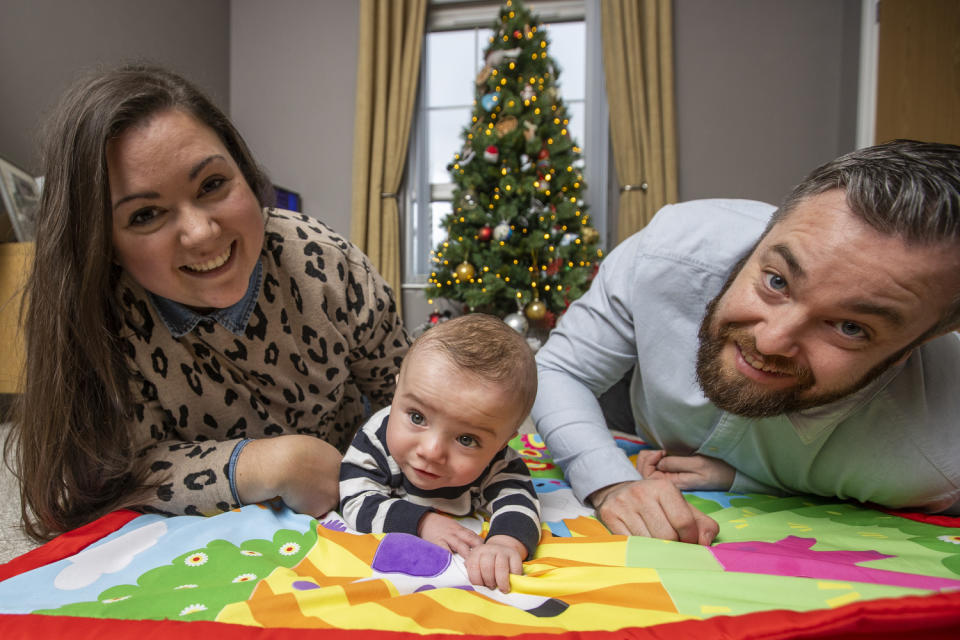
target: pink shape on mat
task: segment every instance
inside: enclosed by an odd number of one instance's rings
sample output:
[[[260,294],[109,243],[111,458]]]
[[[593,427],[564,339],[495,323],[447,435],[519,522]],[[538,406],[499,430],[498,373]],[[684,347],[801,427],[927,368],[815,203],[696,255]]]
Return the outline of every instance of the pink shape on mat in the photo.
[[[857,563],[893,557],[874,551],[815,551],[811,548],[817,542],[815,538],[804,538],[790,536],[774,543],[756,541],[733,543],[719,543],[709,548],[725,570],[739,572],[820,579],[861,582],[929,590],[960,589],[960,580],[905,573],[857,566]]]

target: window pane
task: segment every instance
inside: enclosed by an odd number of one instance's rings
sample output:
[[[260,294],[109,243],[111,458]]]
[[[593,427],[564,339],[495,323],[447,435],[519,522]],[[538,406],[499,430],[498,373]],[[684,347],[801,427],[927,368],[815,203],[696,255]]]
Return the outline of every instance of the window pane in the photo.
[[[452,212],[452,203],[448,202],[431,202],[430,206],[432,218],[432,239],[430,243],[430,248],[435,248],[438,244],[446,239],[447,235],[446,231],[441,223],[444,217]]]
[[[443,183],[452,181],[447,166],[453,159],[454,154],[462,148],[461,130],[469,124],[472,112],[472,107],[463,107],[429,111],[427,115],[428,128],[427,133],[429,140],[428,145],[429,183]]]
[[[557,83],[564,100],[577,100],[585,98],[585,22],[570,22],[544,25],[549,41],[548,54],[560,68],[559,78]]]
[[[475,89],[474,80],[481,64],[483,49],[487,46],[490,30],[469,29],[449,32],[436,32],[427,34],[427,67],[426,80],[428,84],[427,107],[463,106],[472,104]]]
[[[585,141],[585,103],[580,101],[574,102],[566,102],[569,122],[568,128],[571,139],[583,150],[584,160],[587,153]]]

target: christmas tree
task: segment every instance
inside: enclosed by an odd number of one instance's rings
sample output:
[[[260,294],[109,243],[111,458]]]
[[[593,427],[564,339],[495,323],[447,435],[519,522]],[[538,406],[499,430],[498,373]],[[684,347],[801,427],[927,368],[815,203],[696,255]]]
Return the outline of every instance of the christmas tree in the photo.
[[[485,65],[476,78],[476,95],[471,123],[462,130],[463,147],[448,167],[454,184],[452,212],[441,221],[449,236],[431,252],[432,272],[426,292],[428,299],[440,297],[462,302],[468,311],[480,311],[504,317],[515,329],[525,334],[528,326],[549,330],[571,302],[586,292],[603,253],[597,248],[598,232],[590,225],[582,195],[586,187],[582,174],[582,152],[569,134],[569,116],[556,88],[559,70],[547,52],[549,44],[545,30],[519,0],[505,0],[484,55]]]

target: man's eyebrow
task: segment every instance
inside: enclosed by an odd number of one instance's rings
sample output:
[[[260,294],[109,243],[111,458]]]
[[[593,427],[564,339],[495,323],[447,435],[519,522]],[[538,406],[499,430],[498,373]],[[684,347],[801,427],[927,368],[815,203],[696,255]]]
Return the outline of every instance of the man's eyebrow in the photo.
[[[784,244],[776,244],[771,249],[782,257],[791,273],[794,278],[801,279],[805,277],[806,273],[790,249]]]
[[[892,307],[861,300],[853,300],[844,305],[855,313],[876,316],[886,320],[891,324],[901,328],[905,324],[905,320],[903,316],[899,311]]]

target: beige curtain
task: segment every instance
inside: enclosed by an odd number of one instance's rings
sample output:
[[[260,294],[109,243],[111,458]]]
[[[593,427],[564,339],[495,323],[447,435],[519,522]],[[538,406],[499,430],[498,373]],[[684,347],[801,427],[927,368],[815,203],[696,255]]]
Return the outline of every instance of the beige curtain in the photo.
[[[601,4],[603,52],[613,151],[620,191],[617,239],[622,240],[645,226],[660,207],[677,200],[676,146],[672,41],[672,0],[603,0]]]
[[[427,0],[361,0],[358,40],[358,58],[353,170],[351,240],[366,253],[394,291],[399,306],[401,302],[401,232],[397,194],[402,180],[414,108],[424,31]]]

